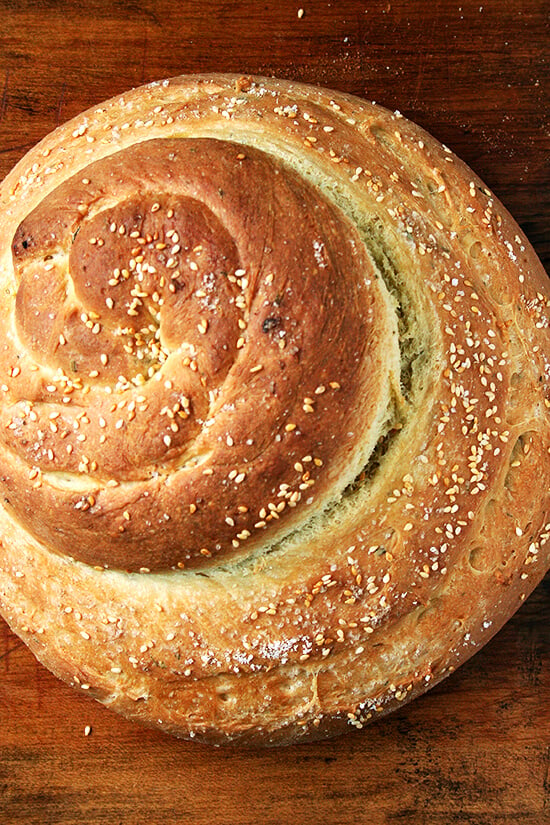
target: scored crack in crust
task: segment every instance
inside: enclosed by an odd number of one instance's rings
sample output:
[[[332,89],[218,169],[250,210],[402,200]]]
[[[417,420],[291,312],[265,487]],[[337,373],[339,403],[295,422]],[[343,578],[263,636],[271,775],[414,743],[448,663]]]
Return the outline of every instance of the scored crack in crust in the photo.
[[[469,657],[502,626],[550,568],[550,357],[548,335],[549,280],[520,229],[479,179],[445,147],[400,115],[350,96],[285,81],[202,74],[143,86],[87,112],[49,135],[19,163],[0,188],[2,346],[0,350],[0,610],[10,625],[54,673],[118,711],[180,736],[212,742],[279,744],[357,728],[428,689]]]

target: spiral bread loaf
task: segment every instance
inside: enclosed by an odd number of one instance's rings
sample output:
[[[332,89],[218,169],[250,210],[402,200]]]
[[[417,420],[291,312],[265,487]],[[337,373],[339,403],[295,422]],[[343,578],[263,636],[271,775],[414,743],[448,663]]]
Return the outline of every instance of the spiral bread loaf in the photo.
[[[550,567],[550,375],[548,278],[518,226],[480,180],[446,148],[400,115],[352,97],[290,82],[214,75],[177,78],[139,88],[89,111],[48,136],[18,164],[0,188],[2,346],[0,350],[0,610],[40,660],[58,676],[118,711],[183,737],[211,742],[284,743],[359,727],[430,688],[482,646],[514,612]]]

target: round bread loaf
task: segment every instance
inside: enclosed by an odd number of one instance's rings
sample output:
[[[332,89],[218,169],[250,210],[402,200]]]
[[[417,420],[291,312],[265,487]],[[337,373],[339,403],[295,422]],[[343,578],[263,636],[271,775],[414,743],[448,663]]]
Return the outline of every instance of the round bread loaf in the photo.
[[[0,608],[5,619],[44,664],[65,681],[122,713],[183,737],[211,742],[286,743],[359,727],[429,689],[480,648],[516,610],[550,567],[550,371],[548,278],[520,229],[479,178],[447,149],[402,116],[351,96],[273,79],[202,75],[152,83],[94,108],[49,135],[18,164],[0,188],[0,306],[3,334],[0,350]]]

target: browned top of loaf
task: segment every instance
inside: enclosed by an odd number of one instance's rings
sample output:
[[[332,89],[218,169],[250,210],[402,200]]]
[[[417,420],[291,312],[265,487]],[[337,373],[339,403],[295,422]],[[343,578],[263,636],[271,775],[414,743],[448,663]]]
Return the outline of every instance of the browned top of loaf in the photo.
[[[144,141],[94,163],[53,190],[19,225],[12,245],[17,289],[15,324],[18,336],[39,368],[12,376],[10,401],[2,410],[4,444],[12,453],[11,472],[3,478],[4,489],[19,518],[34,534],[89,563],[132,569],[194,565],[277,537],[305,507],[315,510],[341,485],[332,467],[343,460],[360,467],[352,440],[362,439],[384,391],[385,303],[357,232],[345,216],[292,171],[253,148],[217,139]],[[18,361],[18,341],[2,352],[4,372]],[[29,471],[39,470],[41,484],[28,485]]]
[[[53,670],[121,710],[179,734],[214,740],[286,741],[365,721],[424,690],[469,656],[503,624],[548,569],[550,525],[548,279],[519,228],[480,180],[451,153],[403,117],[357,99],[285,82],[200,76],[138,89],[87,114],[47,139],[3,184],[1,230],[14,246],[2,250],[4,339],[0,354],[4,560],[0,577],[0,598],[8,620]]]

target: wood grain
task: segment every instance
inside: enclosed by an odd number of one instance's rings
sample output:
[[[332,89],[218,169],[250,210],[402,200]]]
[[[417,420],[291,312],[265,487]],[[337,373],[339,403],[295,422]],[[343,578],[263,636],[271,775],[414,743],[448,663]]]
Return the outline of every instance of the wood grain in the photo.
[[[284,823],[448,825],[550,824],[550,580],[549,576],[505,628],[481,653],[430,694],[364,731],[329,742],[264,752],[215,750],[174,740],[124,721],[51,677],[0,621],[0,825],[71,825],[84,820],[102,825],[182,822],[280,825]],[[292,77],[365,96],[411,117],[446,143],[477,171],[520,222],[544,263],[550,265],[549,21],[547,0],[362,0],[276,2],[184,0],[83,0],[0,0],[0,176],[54,126],[103,99],[150,80],[192,71],[231,71]]]

